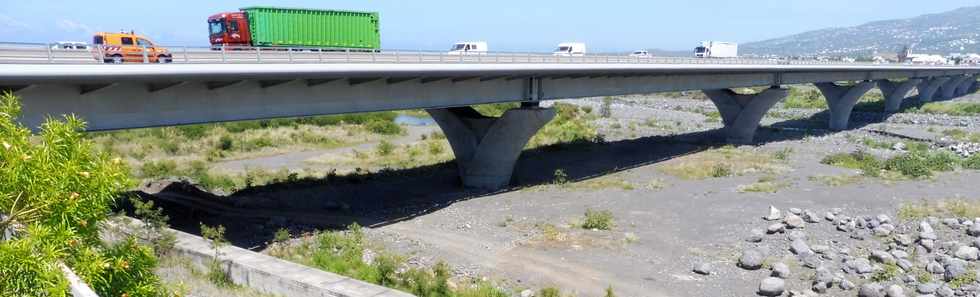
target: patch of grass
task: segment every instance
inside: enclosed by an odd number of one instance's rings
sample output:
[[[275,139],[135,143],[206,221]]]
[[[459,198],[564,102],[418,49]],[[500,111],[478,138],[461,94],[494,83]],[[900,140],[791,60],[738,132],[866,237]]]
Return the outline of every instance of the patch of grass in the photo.
[[[781,161],[788,161],[794,151],[793,148],[783,148],[783,149],[776,151],[773,155],[774,158]]]
[[[980,203],[959,199],[937,200],[924,200],[917,203],[913,202],[903,203],[898,212],[897,218],[908,221],[923,219],[932,216],[940,217],[947,216],[952,216],[962,218],[971,218],[980,217]]]
[[[396,124],[392,121],[380,120],[376,120],[366,123],[365,128],[370,132],[383,135],[398,135],[404,132],[403,131],[402,127]]]
[[[563,241],[567,240],[567,234],[559,230],[557,226],[547,223],[542,223],[534,225],[541,233],[544,240],[549,241]]]
[[[584,229],[611,230],[614,226],[614,219],[613,215],[610,211],[606,210],[597,210],[587,209],[585,213],[585,217],[583,222],[580,226]]]
[[[411,293],[420,297],[500,297],[511,296],[507,292],[484,280],[472,280],[455,287],[450,285],[451,272],[448,265],[441,262],[431,268],[405,268],[404,257],[384,251],[380,248],[370,247],[360,226],[353,224],[345,231],[321,232],[298,244],[269,252],[274,256],[345,276]],[[375,255],[371,261],[365,261],[365,251],[370,249]]]
[[[871,277],[871,280],[875,282],[885,282],[893,279],[899,275],[900,269],[897,265],[893,264],[883,264],[882,269],[874,272]]]
[[[653,191],[661,190],[665,188],[670,185],[667,182],[662,179],[656,178],[658,179],[653,179],[645,185],[645,188],[649,190],[655,190]]]
[[[915,150],[910,152],[895,156],[884,161],[868,153],[860,151],[830,155],[824,158],[820,163],[841,167],[861,170],[863,175],[874,177],[878,177],[887,172],[893,172],[908,178],[920,178],[932,176],[936,172],[945,172],[955,170],[963,160],[949,151],[921,151]]]
[[[567,144],[584,143],[602,142],[602,137],[598,132],[595,122],[595,116],[584,112],[581,108],[575,105],[559,103],[553,106],[557,111],[556,117],[542,128],[529,142],[526,147],[533,148]]]
[[[602,102],[600,108],[600,117],[605,118],[610,118],[612,115],[612,110],[611,106],[613,101],[613,98],[607,96],[602,99]]]
[[[908,112],[918,113],[935,114],[942,114],[954,116],[970,116],[980,114],[980,103],[972,102],[929,102],[920,107],[911,109]]]
[[[605,176],[568,184],[569,189],[595,191],[611,189],[618,189],[626,191],[634,190],[635,188],[634,184],[621,178],[614,176]]]
[[[773,177],[769,176],[761,178],[756,182],[748,185],[743,185],[738,187],[738,192],[743,193],[751,192],[762,193],[775,193],[784,188],[788,187],[790,185],[785,182],[776,181]]]
[[[668,162],[660,167],[661,171],[680,178],[694,180],[741,175],[751,173],[776,174],[790,169],[770,153],[729,147],[719,148],[679,158]]]
[[[980,154],[974,154],[968,158],[964,159],[961,165],[964,169],[979,170],[980,170]]]
[[[791,87],[789,96],[783,101],[783,107],[786,108],[819,109],[824,109],[828,108],[826,101],[818,89],[806,89]]]
[[[973,270],[968,270],[967,272],[959,276],[948,282],[949,287],[954,289],[958,289],[961,287],[975,283],[977,280],[977,272]]]
[[[840,186],[854,184],[859,182],[864,178],[860,175],[841,174],[843,175],[822,175],[812,176],[808,179],[829,186]]]
[[[969,142],[980,143],[980,133],[967,132],[967,131],[959,129],[950,129],[948,130],[943,130],[942,134],[955,140],[965,142]]]
[[[704,112],[703,114],[706,118],[705,117],[705,122],[710,123],[716,123],[721,122],[722,118],[720,112],[716,111],[707,111],[709,112]]]
[[[377,146],[376,150],[378,155],[381,156],[389,156],[394,151],[395,147],[392,143],[386,140],[382,140]]]

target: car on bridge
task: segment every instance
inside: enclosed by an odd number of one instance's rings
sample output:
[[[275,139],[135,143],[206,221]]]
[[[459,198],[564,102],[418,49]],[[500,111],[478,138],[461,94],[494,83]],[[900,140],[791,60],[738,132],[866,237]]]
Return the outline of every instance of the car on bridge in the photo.
[[[586,47],[585,43],[575,42],[567,42],[563,43],[560,43],[553,53],[553,56],[565,56],[569,57],[574,56],[584,56],[586,53]]]
[[[82,51],[90,49],[89,48],[88,44],[84,42],[72,41],[60,41],[51,45],[51,50],[78,50]]]
[[[94,54],[94,59],[109,63],[122,63],[126,62],[147,63],[168,63],[172,62],[172,55],[166,48],[159,46],[149,39],[133,32],[127,33],[123,32],[119,33],[98,32],[93,36]]]
[[[635,50],[637,51],[633,51],[629,56],[632,57],[645,58],[649,58],[654,57],[646,50]]]

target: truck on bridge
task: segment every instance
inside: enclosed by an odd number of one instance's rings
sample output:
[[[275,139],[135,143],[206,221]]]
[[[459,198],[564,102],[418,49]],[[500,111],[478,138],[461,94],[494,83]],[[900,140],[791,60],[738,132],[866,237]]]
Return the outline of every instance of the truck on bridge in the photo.
[[[209,39],[213,49],[240,49],[274,47],[296,49],[331,49],[376,51],[380,49],[380,39],[379,16],[378,12],[370,12],[264,7],[246,7],[237,12],[226,12],[213,15],[208,18]]]
[[[736,58],[738,55],[738,44],[730,42],[706,41],[701,43],[701,45],[695,48],[695,57],[700,58]]]

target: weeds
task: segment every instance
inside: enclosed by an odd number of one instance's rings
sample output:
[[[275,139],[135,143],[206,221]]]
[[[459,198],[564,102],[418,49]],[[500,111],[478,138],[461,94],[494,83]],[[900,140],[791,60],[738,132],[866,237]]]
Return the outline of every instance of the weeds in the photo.
[[[684,179],[699,180],[709,178],[714,178],[734,176],[751,173],[776,174],[790,169],[771,154],[763,152],[744,150],[732,147],[725,147],[719,149],[711,150],[673,160],[659,167],[663,172]]]
[[[212,260],[208,267],[207,277],[209,281],[219,287],[227,287],[233,285],[227,273],[221,265],[220,256],[220,249],[227,244],[227,240],[225,238],[225,227],[220,225],[216,227],[212,227],[202,224],[200,226],[202,237],[208,241],[214,253],[213,259]]]
[[[933,216],[951,216],[963,218],[971,218],[980,217],[980,204],[959,199],[953,199],[949,200],[923,200],[917,203],[907,202],[909,203],[903,203],[899,210],[897,215],[899,219],[908,221],[917,220]]]
[[[897,265],[893,264],[885,264],[882,269],[877,271],[871,276],[871,280],[875,282],[885,282],[893,279],[899,275],[900,269]]]
[[[911,109],[908,112],[918,113],[935,114],[942,114],[956,116],[968,116],[980,114],[980,103],[970,102],[929,102],[920,107]]]
[[[784,188],[788,187],[788,183],[776,181],[773,177],[769,176],[764,177],[760,178],[757,182],[752,184],[739,186],[737,190],[742,193],[750,192],[763,193],[775,193]]]
[[[551,182],[555,185],[563,185],[568,183],[569,181],[568,176],[563,169],[556,169],[553,174],[553,182]]]
[[[606,210],[596,211],[598,210],[586,209],[584,221],[581,225],[581,228],[590,230],[594,229],[599,230],[611,230],[614,226],[614,219],[613,215],[610,211]]]

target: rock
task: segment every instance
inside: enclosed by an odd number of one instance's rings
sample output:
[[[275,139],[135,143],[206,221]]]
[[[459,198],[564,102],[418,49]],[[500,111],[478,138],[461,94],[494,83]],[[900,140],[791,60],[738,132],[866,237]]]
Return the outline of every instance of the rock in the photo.
[[[808,268],[815,269],[821,265],[822,263],[820,256],[818,256],[814,254],[809,254],[811,255],[805,256],[802,259],[802,264],[803,266]]]
[[[806,235],[805,233],[799,230],[794,230],[789,233],[789,237],[788,237],[790,241],[801,240],[805,240],[807,236]]]
[[[823,254],[827,253],[830,249],[830,247],[826,245],[813,245],[811,248],[812,251],[818,254]]]
[[[884,297],[883,290],[884,290],[882,286],[876,283],[868,283],[861,286],[858,293],[858,297]]]
[[[920,232],[919,235],[920,242],[922,240],[933,240],[933,241],[938,239],[938,237],[935,232]]]
[[[811,288],[811,290],[819,294],[824,294],[833,286],[832,283],[826,282],[814,282]]]
[[[766,220],[769,221],[775,221],[780,220],[783,218],[780,210],[774,207],[775,206],[770,206],[769,209],[769,215],[763,218]]]
[[[935,250],[935,241],[931,239],[924,239],[919,241],[920,246],[924,247],[930,253]]]
[[[975,238],[973,242],[972,243],[971,242],[972,246],[980,248],[980,238]]]
[[[900,259],[904,259],[909,257],[909,254],[903,250],[895,249],[890,252],[895,258]]]
[[[825,283],[829,284],[833,282],[834,276],[830,270],[824,266],[821,266],[816,269],[814,277],[814,282],[821,283]]]
[[[800,215],[802,214],[802,210],[798,208],[790,208],[789,211],[791,214],[796,215]]]
[[[817,214],[811,211],[807,210],[805,210],[802,215],[802,217],[806,223],[818,223],[820,222],[819,217]]]
[[[711,275],[713,272],[711,265],[708,263],[699,263],[694,266],[693,271],[698,274],[705,275]]]
[[[894,242],[902,246],[908,246],[912,244],[913,242],[912,238],[908,235],[904,234],[896,234],[894,237]]]
[[[757,270],[761,268],[765,259],[765,255],[761,251],[757,249],[749,249],[744,251],[739,259],[738,266],[744,269],[749,270]]]
[[[855,288],[855,284],[848,280],[844,279],[839,284],[840,289],[846,291],[852,290]]]
[[[922,233],[934,233],[934,230],[929,222],[925,221],[921,221],[919,224],[919,232]]]
[[[520,297],[534,297],[535,295],[534,291],[533,291],[529,289],[526,289],[520,292]]]
[[[865,274],[873,272],[873,267],[870,262],[870,261],[864,258],[858,258],[856,259],[850,260],[845,263],[850,270],[859,274]]]
[[[897,259],[897,264],[903,271],[907,272],[911,271],[911,270],[914,266],[912,262],[906,259],[899,259],[898,261]]]
[[[955,294],[954,290],[947,286],[941,286],[936,292],[937,297],[938,296],[945,297],[953,297]]]
[[[826,220],[832,222],[836,220],[836,215],[831,212],[827,212],[824,217],[825,219]]]
[[[977,261],[980,256],[980,249],[970,246],[961,246],[955,251],[954,256],[958,258],[969,261]]]
[[[805,223],[802,218],[796,215],[792,214],[786,216],[784,220],[784,222],[788,228],[792,229],[801,228],[805,227]]]
[[[746,241],[756,243],[760,242],[763,240],[765,233],[766,232],[761,229],[759,229],[755,228],[757,229],[752,229],[748,238],[746,238]]]
[[[867,220],[863,218],[855,218],[856,226],[859,229],[864,229],[868,224]]]
[[[951,259],[944,266],[945,271],[944,276],[944,280],[951,281],[967,273],[967,265],[964,261],[955,259]]]
[[[884,214],[880,214],[875,218],[882,224],[886,224],[891,222],[891,221],[890,217]]]
[[[798,239],[792,242],[790,246],[790,251],[799,256],[807,256],[813,254],[813,252],[804,240]]]
[[[895,229],[894,225],[888,224],[881,224],[873,229],[874,235],[882,237],[887,236],[891,234]]]
[[[967,230],[967,234],[975,237],[980,236],[980,224],[972,224]]]
[[[945,269],[943,265],[939,263],[935,262],[929,262],[931,263],[927,264],[926,269],[927,271],[933,274],[941,274],[945,273]]]
[[[785,231],[786,225],[782,223],[776,223],[767,227],[767,233],[770,234],[781,233]]]
[[[959,221],[959,220],[952,218],[946,218],[948,219],[943,219],[942,223],[953,229],[959,229],[961,225]]]
[[[886,289],[886,296],[889,297],[905,297],[904,289],[901,286],[893,284]]]
[[[777,262],[771,266],[771,272],[772,270],[771,276],[785,279],[789,277],[791,272],[789,267],[785,263],[779,262]]]
[[[774,277],[769,277],[762,280],[760,284],[758,294],[762,296],[778,296],[782,295],[785,290],[785,281],[782,279]]]
[[[916,287],[916,292],[923,294],[931,294],[936,292],[940,287],[941,286],[937,283],[932,282],[928,283],[920,284]]]
[[[881,250],[874,250],[876,251],[872,251],[870,258],[871,260],[879,262],[885,264],[896,264],[896,259],[889,253],[885,251]]]

